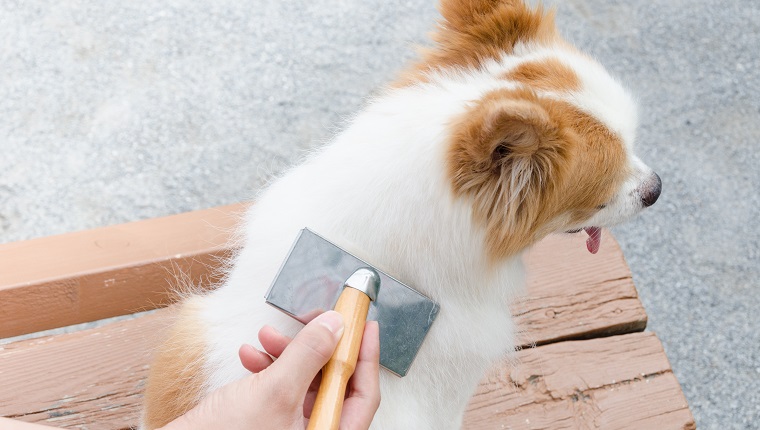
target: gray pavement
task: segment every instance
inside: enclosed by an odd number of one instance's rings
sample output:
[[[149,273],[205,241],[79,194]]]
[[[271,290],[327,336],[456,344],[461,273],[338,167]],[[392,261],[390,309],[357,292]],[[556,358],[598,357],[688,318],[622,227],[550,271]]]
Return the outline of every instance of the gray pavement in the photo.
[[[199,209],[251,198],[267,179],[331,136],[379,85],[387,81],[413,55],[410,44],[423,42],[437,14],[432,1],[335,0],[287,1],[187,0],[111,2],[63,0],[1,0],[0,5],[0,243]],[[755,225],[760,216],[760,3],[754,1],[662,0],[642,2],[599,0],[547,1],[558,6],[558,22],[567,38],[598,58],[637,94],[640,104],[639,154],[661,175],[665,188],[658,204],[633,223],[616,229],[650,318],[649,328],[661,338],[701,429],[751,429],[760,427],[760,323],[756,314],[760,306],[760,229]]]

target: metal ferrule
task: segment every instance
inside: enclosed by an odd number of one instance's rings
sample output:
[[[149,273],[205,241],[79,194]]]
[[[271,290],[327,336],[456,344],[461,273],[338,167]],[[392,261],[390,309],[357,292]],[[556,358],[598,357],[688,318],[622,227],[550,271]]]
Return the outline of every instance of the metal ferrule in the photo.
[[[369,268],[359,268],[344,282],[344,287],[350,287],[364,293],[369,297],[371,301],[375,301],[379,291],[381,280],[377,272]]]

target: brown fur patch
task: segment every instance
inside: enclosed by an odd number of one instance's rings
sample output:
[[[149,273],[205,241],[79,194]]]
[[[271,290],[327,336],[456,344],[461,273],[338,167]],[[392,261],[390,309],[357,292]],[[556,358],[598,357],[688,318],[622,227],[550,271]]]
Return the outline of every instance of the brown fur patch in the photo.
[[[492,262],[517,253],[552,232],[587,219],[613,196],[624,178],[626,154],[622,141],[595,118],[564,102],[540,98],[529,89],[499,90],[489,93],[454,124],[447,162],[454,193],[458,196],[467,196],[472,199],[474,219],[485,227],[487,235],[487,248]]]
[[[203,365],[205,346],[202,341],[205,331],[198,317],[198,301],[200,296],[185,300],[165,342],[160,346],[155,355],[149,373],[144,399],[144,422],[147,429],[155,429],[163,426],[194,407],[200,399],[204,390]]]
[[[553,10],[545,13],[541,7],[532,10],[520,0],[442,0],[440,10],[443,18],[438,24],[437,31],[431,35],[435,45],[431,48],[422,50],[422,59],[401,77],[397,83],[399,86],[425,79],[425,73],[434,70],[452,67],[478,68],[485,60],[498,59],[503,55],[512,53],[516,42],[527,42],[541,44],[547,44],[560,39],[555,27]]]
[[[581,89],[581,83],[579,78],[571,68],[554,58],[548,58],[538,61],[534,61],[523,63],[518,66],[514,69],[504,74],[504,79],[515,81],[535,89],[551,91],[566,92]]]

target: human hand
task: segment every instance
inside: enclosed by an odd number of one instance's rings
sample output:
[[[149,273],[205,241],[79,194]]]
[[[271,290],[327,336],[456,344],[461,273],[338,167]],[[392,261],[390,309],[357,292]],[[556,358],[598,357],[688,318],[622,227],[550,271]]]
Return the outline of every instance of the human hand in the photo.
[[[259,340],[269,356],[250,345],[243,345],[239,352],[241,363],[253,374],[231,383],[211,393],[194,408],[166,426],[164,430],[222,428],[229,429],[305,429],[311,413],[320,379],[319,372],[332,355],[343,331],[342,317],[337,312],[328,311],[307,324],[296,337],[292,340],[270,327],[264,327],[259,333]],[[379,380],[379,329],[376,322],[367,322],[355,371],[349,383],[341,417],[341,428],[360,429],[368,428],[380,403]]]

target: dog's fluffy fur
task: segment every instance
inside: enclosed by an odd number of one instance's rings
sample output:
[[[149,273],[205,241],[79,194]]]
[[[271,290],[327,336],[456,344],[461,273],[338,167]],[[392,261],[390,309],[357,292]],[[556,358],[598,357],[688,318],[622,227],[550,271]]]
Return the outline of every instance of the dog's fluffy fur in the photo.
[[[631,97],[599,64],[563,40],[556,32],[552,13],[528,7],[518,0],[444,0],[434,45],[384,93],[375,99],[330,143],[268,187],[248,212],[241,232],[243,244],[222,287],[187,299],[167,341],[159,351],[150,372],[145,399],[144,428],[157,428],[190,408],[206,393],[246,374],[236,355],[243,342],[259,346],[256,334],[265,323],[293,336],[301,325],[264,303],[264,295],[300,229],[306,226],[400,279],[440,303],[441,311],[406,378],[381,374],[382,403],[372,426],[379,429],[458,429],[468,400],[489,366],[515,349],[508,303],[523,287],[521,252],[549,233],[586,230],[594,237],[600,228],[622,222],[653,202],[659,194],[659,178],[632,153],[637,113]],[[599,238],[591,237],[588,248],[594,253]]]

